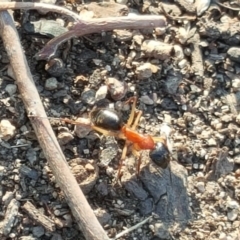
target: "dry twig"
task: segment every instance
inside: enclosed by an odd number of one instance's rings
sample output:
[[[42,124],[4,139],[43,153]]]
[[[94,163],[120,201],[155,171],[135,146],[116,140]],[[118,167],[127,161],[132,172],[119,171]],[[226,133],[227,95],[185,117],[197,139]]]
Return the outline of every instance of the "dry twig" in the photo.
[[[68,16],[73,17],[77,21],[75,25],[66,33],[49,41],[47,44],[36,56],[38,60],[46,60],[53,57],[59,45],[74,37],[79,37],[88,34],[104,31],[110,31],[116,29],[140,29],[162,27],[166,27],[166,20],[164,16],[151,15],[126,17],[113,17],[109,18],[89,19],[85,20],[81,19],[77,14],[70,11],[64,8],[52,5],[40,3],[25,3],[7,2],[5,3],[0,3],[0,10],[13,9],[32,9],[52,11],[64,14]]]
[[[27,201],[22,207],[23,210],[27,212],[30,217],[37,223],[43,226],[46,230],[51,232],[54,231],[55,231],[55,225],[54,221],[50,219],[43,214],[36,208],[35,207],[31,202]]]
[[[46,115],[38,93],[34,83],[24,54],[20,42],[13,20],[7,11],[2,11],[0,14],[0,32],[16,78],[16,82],[20,93],[24,102],[27,112],[33,113],[35,117],[30,119],[35,131],[37,137],[52,170],[56,179],[56,181],[62,190],[76,220],[86,239],[103,240],[109,239],[107,235],[98,221],[77,183],[70,170],[59,145],[49,122],[48,118],[37,118],[40,116],[46,117]]]
[[[144,16],[120,17],[102,18],[94,19],[90,19],[79,21],[67,32],[49,41],[46,45],[36,56],[38,60],[46,60],[53,57],[59,45],[74,37],[79,37],[88,34],[100,32],[105,31],[110,31],[116,29],[141,29],[161,27],[166,27],[166,20],[164,16],[146,15]]]

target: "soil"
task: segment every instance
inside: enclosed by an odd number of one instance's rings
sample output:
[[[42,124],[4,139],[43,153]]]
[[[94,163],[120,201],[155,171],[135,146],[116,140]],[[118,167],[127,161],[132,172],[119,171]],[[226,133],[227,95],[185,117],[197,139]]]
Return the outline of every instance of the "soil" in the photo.
[[[239,149],[240,97],[239,1],[221,2],[178,0],[173,1],[143,0],[120,0],[116,2],[82,2],[73,1],[52,1],[53,4],[64,6],[85,18],[113,17],[134,14],[150,14],[165,15],[168,27],[155,29],[133,30],[118,30],[93,34],[72,39],[60,45],[54,57],[48,60],[38,60],[37,55],[50,39],[68,31],[70,21],[60,14],[33,10],[14,10],[12,13],[34,80],[47,114],[51,119],[52,126],[71,169],[98,219],[111,239],[126,229],[130,231],[117,239],[134,240],[181,239],[236,240],[240,239],[239,229],[240,225],[239,205],[240,197],[240,153]],[[76,222],[44,156],[28,117],[17,88],[7,54],[1,41],[0,68],[0,197],[1,202],[0,229],[1,239],[32,240],[81,240],[85,239]],[[157,137],[167,136],[170,164],[164,169],[155,164],[149,156],[149,150],[142,151],[140,171],[136,170],[136,158],[130,149],[121,169],[121,178],[117,179],[124,141],[112,136],[105,136],[88,127],[76,126],[58,119],[62,118],[86,120],[93,109],[97,107],[108,107],[117,110],[125,124],[130,116],[132,104],[126,101],[133,96],[138,97],[137,108],[143,112],[137,127],[137,132]],[[168,137],[163,128],[167,126],[172,131]],[[136,225],[136,230],[130,229]]]

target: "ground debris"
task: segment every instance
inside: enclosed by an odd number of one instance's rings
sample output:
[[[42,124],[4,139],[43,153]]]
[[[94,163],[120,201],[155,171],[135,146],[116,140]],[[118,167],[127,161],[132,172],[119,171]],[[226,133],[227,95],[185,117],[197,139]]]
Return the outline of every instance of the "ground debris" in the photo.
[[[26,211],[29,216],[35,221],[42,226],[48,231],[52,232],[55,231],[55,225],[54,221],[49,218],[41,213],[36,207],[29,202],[27,201],[22,207],[24,211]]]
[[[72,159],[69,163],[71,170],[83,192],[86,194],[90,192],[96,183],[97,179],[98,179],[99,171],[98,167],[94,161],[95,160],[89,161],[91,160],[86,160],[79,158],[75,158],[77,159]]]
[[[12,199],[8,205],[6,210],[4,219],[0,223],[0,235],[8,236],[9,232],[10,233],[14,223],[18,214],[18,209],[19,211],[20,204],[17,200],[13,199]]]
[[[150,29],[102,31],[71,39],[68,43],[58,46],[57,58],[52,58],[47,64],[42,61],[36,61],[33,56],[49,41],[48,36],[53,36],[58,32],[51,28],[52,21],[58,21],[61,30],[66,31],[68,23],[60,14],[43,14],[37,11],[15,12],[14,19],[35,82],[48,116],[73,119],[79,124],[72,126],[70,122],[56,120],[51,122],[67,161],[93,209],[109,236],[127,240],[138,239],[151,240],[160,238],[185,240],[192,239],[224,239],[234,240],[239,239],[239,211],[240,189],[239,179],[240,149],[239,127],[240,123],[240,70],[238,1],[213,1],[206,12],[209,1],[178,0],[166,2],[117,0],[118,4],[112,3],[93,3],[80,5],[78,1],[70,0],[63,3],[65,7],[79,13],[84,20],[91,18],[123,16],[130,12],[129,16],[137,16],[141,13],[148,15],[165,15],[167,26]],[[18,86],[13,82],[14,76],[5,50],[1,47],[0,65],[0,105],[1,121],[8,121],[8,135],[1,128],[0,155],[0,198],[3,204],[2,214],[6,216],[0,224],[1,230],[6,232],[5,238],[28,240],[45,239],[57,240],[68,239],[84,239],[74,219],[37,142],[18,93]],[[153,163],[147,151],[142,151],[142,161],[139,174],[136,169],[138,164],[130,146],[122,167],[122,175],[117,179],[120,157],[124,142],[113,137],[105,137],[93,130],[90,119],[91,111],[96,108],[110,108],[118,110],[125,125],[130,113],[130,104],[125,103],[131,96],[138,96],[137,109],[143,111],[137,129],[138,133],[159,137],[161,124],[167,122],[174,132],[170,137],[173,145],[171,150],[170,167],[163,170]],[[23,27],[37,25],[43,23],[50,29],[37,29],[39,35],[25,34]],[[17,214],[20,203],[28,199],[35,205],[42,208],[28,207],[29,211]],[[6,221],[8,213],[11,217],[11,223]],[[43,220],[33,214],[43,214]],[[52,218],[52,212],[56,217]]]
[[[194,4],[194,1],[188,0],[176,0],[177,3],[186,11],[190,13],[194,13],[196,10],[196,8]]]

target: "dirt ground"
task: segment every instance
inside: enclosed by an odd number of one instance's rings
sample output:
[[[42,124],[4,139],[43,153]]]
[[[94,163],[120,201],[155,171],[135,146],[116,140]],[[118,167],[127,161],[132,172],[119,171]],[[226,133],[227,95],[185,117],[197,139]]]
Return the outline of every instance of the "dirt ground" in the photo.
[[[142,152],[142,160],[138,176],[136,169],[136,159],[130,150],[122,167],[121,182],[116,180],[124,141],[110,136],[106,137],[97,132],[55,119],[51,119],[52,126],[71,169],[94,212],[110,238],[113,239],[124,230],[129,229],[128,233],[117,239],[136,240],[178,239],[183,240],[240,240],[240,218],[239,214],[240,186],[240,152],[239,148],[240,138],[239,126],[240,122],[240,27],[239,20],[240,4],[238,0],[231,1],[181,0],[170,1],[148,0],[116,0],[116,2],[87,2],[55,0],[51,1],[40,1],[67,7],[84,18],[112,17],[138,14],[164,15],[168,25],[163,28],[138,30],[117,30],[92,34],[70,40],[59,46],[55,56],[48,60],[40,59],[37,54],[51,38],[56,37],[68,30],[69,20],[57,13],[34,10],[17,10],[11,11],[38,91],[48,116],[54,118],[67,118],[75,120],[79,118],[88,118],[90,111],[100,103],[118,111],[125,124],[129,116],[132,104],[126,102],[131,96],[137,96],[137,109],[143,112],[138,125],[138,132],[155,136],[162,136],[161,129],[167,126],[172,130],[169,137],[170,163],[166,169],[162,169],[150,159],[148,150]],[[29,120],[17,88],[7,54],[1,41],[0,48],[0,190],[0,229],[1,239],[26,240],[85,240],[76,222],[44,156]],[[131,227],[136,225],[136,229],[131,232]],[[45,216],[37,221],[38,215]]]

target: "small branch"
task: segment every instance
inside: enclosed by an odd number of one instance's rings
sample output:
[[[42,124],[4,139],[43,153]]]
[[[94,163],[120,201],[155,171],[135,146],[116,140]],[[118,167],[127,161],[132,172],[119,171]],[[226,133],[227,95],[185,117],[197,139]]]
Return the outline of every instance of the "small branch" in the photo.
[[[22,206],[22,209],[35,221],[39,224],[43,226],[46,230],[51,232],[55,231],[55,225],[54,221],[50,219],[41,213],[33,204],[28,201]]]
[[[70,170],[53,131],[47,117],[29,69],[14,23],[10,15],[7,11],[2,11],[0,14],[0,33],[12,67],[16,78],[16,82],[27,112],[32,114],[35,116],[30,118],[34,130],[52,171],[56,179],[57,184],[59,185],[65,196],[66,200],[69,205],[76,220],[86,239],[89,240],[110,240],[98,221],[81,190]]]
[[[89,34],[94,33],[105,31],[110,31],[116,29],[146,29],[160,27],[166,27],[166,19],[164,16],[150,15],[146,15],[142,16],[120,17],[102,18],[98,18],[83,20],[78,22],[67,32],[49,41],[46,45],[35,57],[39,60],[46,60],[54,56],[57,49],[59,45],[74,37],[78,37]]]
[[[80,21],[81,19],[79,15],[73,12],[72,11],[62,7],[50,4],[41,3],[23,2],[0,2],[0,10],[19,9],[34,9],[39,10],[56,12],[67,16],[77,21],[78,20]]]
[[[150,15],[123,17],[99,18],[89,19],[85,20],[81,19],[79,15],[67,9],[57,6],[48,4],[38,3],[32,3],[4,2],[0,4],[0,10],[15,9],[29,9],[44,10],[56,12],[69,16],[76,20],[76,24],[66,33],[49,41],[46,45],[35,57],[39,60],[46,60],[54,56],[57,49],[59,45],[74,37],[79,37],[88,34],[105,31],[110,31],[116,29],[141,29],[161,27],[166,27],[166,19],[164,16]]]
[[[123,236],[129,233],[134,230],[138,229],[139,228],[144,224],[148,222],[151,218],[151,216],[149,217],[146,219],[145,219],[141,222],[127,229],[116,235],[116,238],[115,236],[114,240],[118,239]]]

